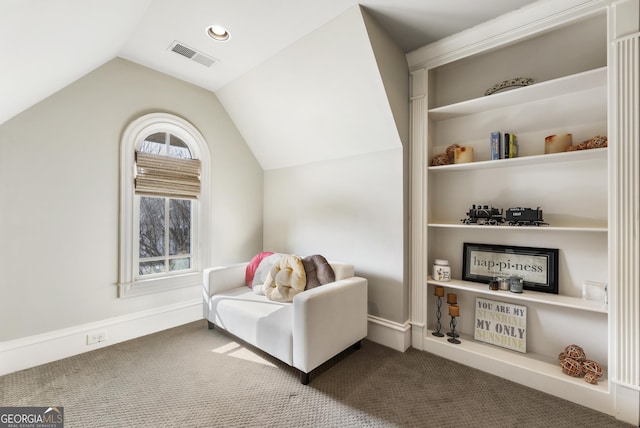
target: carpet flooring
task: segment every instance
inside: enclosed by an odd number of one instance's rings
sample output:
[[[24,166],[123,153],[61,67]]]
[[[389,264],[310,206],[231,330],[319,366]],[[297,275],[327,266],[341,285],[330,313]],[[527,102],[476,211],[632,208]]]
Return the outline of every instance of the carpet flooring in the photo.
[[[65,427],[464,427],[631,427],[610,416],[412,348],[402,353],[365,340],[360,350],[348,350],[312,373],[310,385],[301,385],[297,371],[219,330],[208,330],[204,320],[0,377],[0,406],[64,406]]]

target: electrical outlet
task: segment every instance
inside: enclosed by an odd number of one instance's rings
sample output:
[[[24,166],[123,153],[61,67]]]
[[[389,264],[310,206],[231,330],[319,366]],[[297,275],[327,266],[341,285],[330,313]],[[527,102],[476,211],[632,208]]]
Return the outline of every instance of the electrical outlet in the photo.
[[[87,341],[87,345],[89,345],[104,342],[106,341],[106,332],[102,331],[100,332],[96,332],[88,334],[87,335],[86,339]]]

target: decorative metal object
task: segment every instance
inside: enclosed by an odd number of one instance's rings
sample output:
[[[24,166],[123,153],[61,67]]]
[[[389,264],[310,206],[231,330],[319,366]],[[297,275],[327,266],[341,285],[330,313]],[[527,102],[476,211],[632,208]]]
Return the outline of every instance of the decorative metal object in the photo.
[[[523,291],[523,276],[513,275],[509,277],[510,285],[510,291],[514,293],[522,293]]]
[[[461,343],[457,338],[460,336],[455,332],[456,322],[456,317],[458,317],[460,313],[459,307],[455,301],[454,303],[449,305],[449,314],[451,317],[450,325],[451,331],[446,335],[450,337],[448,340],[451,343],[457,344]]]
[[[444,293],[444,289],[442,288],[443,289],[436,288],[435,294],[437,297],[436,323],[436,331],[432,332],[432,336],[433,335],[437,337],[443,337],[444,335],[441,331],[441,312],[442,300],[441,302],[442,296],[440,295]]]
[[[459,344],[462,342],[458,339],[459,335],[455,332],[456,322],[456,318],[455,316],[451,316],[451,323],[450,321],[451,332],[446,335],[452,336],[446,340],[451,343],[455,344]]]
[[[530,85],[534,83],[534,79],[527,77],[516,77],[518,78],[509,79],[496,84],[490,88],[485,91],[485,96],[486,96],[505,90],[512,89],[518,87],[522,87]]]
[[[441,298],[442,297],[438,296],[437,304],[436,319],[436,331],[432,332],[432,335],[439,337],[443,337],[444,335],[441,331],[441,320],[440,322],[441,316],[441,304],[442,306]]]

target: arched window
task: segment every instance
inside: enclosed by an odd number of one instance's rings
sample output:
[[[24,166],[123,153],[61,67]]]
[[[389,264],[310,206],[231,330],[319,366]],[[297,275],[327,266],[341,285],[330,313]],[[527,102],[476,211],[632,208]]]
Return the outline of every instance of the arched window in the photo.
[[[163,113],[153,113],[141,117],[130,124],[123,134],[121,145],[121,204],[119,297],[127,297],[202,284],[201,273],[203,261],[208,259],[208,229],[206,220],[209,209],[208,177],[209,165],[209,155],[206,141],[193,125],[178,117]]]

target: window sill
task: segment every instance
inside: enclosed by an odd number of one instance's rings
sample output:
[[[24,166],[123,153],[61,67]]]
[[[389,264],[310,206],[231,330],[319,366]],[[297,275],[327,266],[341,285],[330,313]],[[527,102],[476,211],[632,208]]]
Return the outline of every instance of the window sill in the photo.
[[[135,297],[150,294],[177,289],[195,286],[202,285],[202,273],[198,271],[185,274],[166,277],[140,280],[131,282],[118,284],[118,298],[124,298]]]

